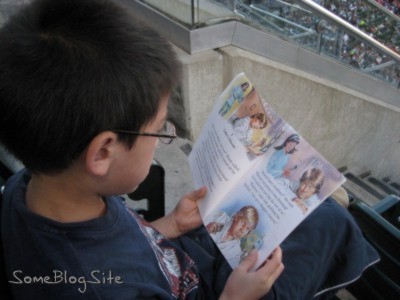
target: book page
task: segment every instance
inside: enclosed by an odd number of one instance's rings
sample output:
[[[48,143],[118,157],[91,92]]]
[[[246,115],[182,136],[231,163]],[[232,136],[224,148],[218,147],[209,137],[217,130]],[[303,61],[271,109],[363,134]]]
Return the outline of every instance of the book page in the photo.
[[[256,93],[254,93],[254,89],[246,76],[242,73],[234,78],[219,98],[189,156],[189,163],[196,188],[206,185],[208,189],[206,197],[199,202],[199,208],[202,216],[206,215],[208,211],[212,211],[213,207],[218,201],[223,199],[226,193],[243,177],[246,172],[255,162],[248,159],[243,159],[246,154],[246,150],[238,136],[233,129],[232,121],[240,105],[243,116],[254,110],[253,102],[258,101],[257,108],[261,105]],[[247,103],[251,106],[246,108]]]
[[[205,226],[233,269],[255,248],[260,253],[255,268],[261,265],[274,249],[325,199],[345,181],[344,177],[295,130],[272,110],[242,72],[228,87],[218,101],[189,158],[191,168],[196,185],[207,185],[209,192],[204,200],[199,202],[199,209]],[[250,91],[239,101],[228,101],[235,87],[240,86],[244,82],[249,82]]]
[[[255,268],[261,265],[270,254],[296,227],[309,214],[338,187],[342,184],[344,179],[339,172],[320,157],[310,156],[298,168],[298,172],[293,172],[289,177],[272,177],[267,167],[272,155],[265,155],[265,164],[258,164],[249,170],[245,176],[227,194],[224,199],[203,217],[204,224],[209,231],[212,237],[230,264],[234,268],[255,248],[259,253]],[[219,230],[213,230],[212,226],[218,222]]]

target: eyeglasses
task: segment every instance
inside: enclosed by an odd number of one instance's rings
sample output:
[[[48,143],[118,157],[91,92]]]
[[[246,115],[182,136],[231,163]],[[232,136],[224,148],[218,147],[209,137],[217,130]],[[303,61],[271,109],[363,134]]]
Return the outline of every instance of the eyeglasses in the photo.
[[[166,121],[162,129],[157,133],[151,133],[139,131],[135,132],[136,131],[116,130],[109,130],[116,133],[128,134],[146,136],[158,137],[160,141],[164,143],[165,144],[171,144],[173,140],[173,139],[177,137],[176,132],[175,126],[170,122]]]

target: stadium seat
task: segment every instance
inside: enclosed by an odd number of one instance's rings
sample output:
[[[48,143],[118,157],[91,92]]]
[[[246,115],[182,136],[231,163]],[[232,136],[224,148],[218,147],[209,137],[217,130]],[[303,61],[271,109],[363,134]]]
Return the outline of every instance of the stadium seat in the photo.
[[[396,299],[400,299],[400,216],[400,198],[394,195],[392,195],[383,199],[375,205],[370,207],[361,201],[356,201],[350,204],[349,210],[359,225],[366,238],[375,248],[379,253],[381,258],[380,262],[366,270],[361,278],[347,288],[357,299],[380,299],[385,300]]]
[[[148,176],[145,179],[134,192],[127,195],[131,200],[138,201],[145,199],[147,202],[147,208],[141,208],[136,211],[143,216],[146,220],[150,222],[164,216],[165,212],[165,171],[162,165],[160,165],[158,161],[154,160],[150,168]]]

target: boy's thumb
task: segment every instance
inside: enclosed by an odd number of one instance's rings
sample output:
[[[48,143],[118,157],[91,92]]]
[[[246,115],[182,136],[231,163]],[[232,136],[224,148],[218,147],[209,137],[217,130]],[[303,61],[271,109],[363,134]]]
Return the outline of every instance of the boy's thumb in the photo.
[[[258,257],[258,253],[256,250],[252,250],[248,256],[239,264],[239,267],[245,270],[245,271],[249,271],[254,265],[256,262]]]
[[[196,197],[201,198],[203,198],[206,194],[207,190],[206,186],[204,186],[195,191],[195,193]]]

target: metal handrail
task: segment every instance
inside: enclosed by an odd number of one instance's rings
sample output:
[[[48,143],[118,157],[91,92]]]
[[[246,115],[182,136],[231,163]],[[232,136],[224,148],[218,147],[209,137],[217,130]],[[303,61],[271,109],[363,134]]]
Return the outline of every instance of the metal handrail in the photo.
[[[394,19],[398,22],[400,22],[400,17],[393,13],[383,6],[379,4],[374,0],[366,0],[369,4],[374,6],[380,10],[384,12],[392,18]]]
[[[253,5],[250,5],[251,8],[259,12],[275,18],[276,19],[284,22],[296,28],[300,29],[305,32],[310,33],[314,31],[310,29],[305,27],[298,24],[285,19],[268,12],[260,9]]]
[[[295,0],[298,2],[310,9],[315,13],[325,18],[335,25],[361,39],[362,41],[367,43],[379,50],[384,54],[390,57],[400,63],[400,55],[390,49],[381,43],[370,37],[370,36],[359,29],[353,26],[333,13],[316,3],[311,0]]]

